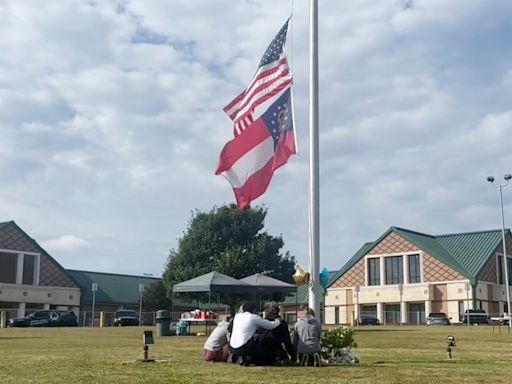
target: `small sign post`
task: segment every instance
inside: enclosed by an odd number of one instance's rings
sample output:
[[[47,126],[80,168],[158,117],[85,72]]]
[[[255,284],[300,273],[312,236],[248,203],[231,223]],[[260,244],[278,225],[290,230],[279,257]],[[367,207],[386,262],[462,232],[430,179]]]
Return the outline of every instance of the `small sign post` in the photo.
[[[153,332],[151,331],[143,331],[143,359],[139,361],[144,362],[155,362],[155,360],[153,359],[149,359],[148,356],[149,346],[150,344],[154,344]]]

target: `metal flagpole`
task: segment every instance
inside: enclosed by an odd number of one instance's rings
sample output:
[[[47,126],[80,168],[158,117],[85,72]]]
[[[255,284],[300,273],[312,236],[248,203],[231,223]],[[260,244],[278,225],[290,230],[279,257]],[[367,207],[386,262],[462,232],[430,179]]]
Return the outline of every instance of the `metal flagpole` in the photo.
[[[318,103],[318,0],[310,0],[310,79],[309,100],[310,156],[310,189],[309,198],[310,202],[309,213],[309,232],[310,266],[309,307],[314,310],[316,315],[320,317],[320,296],[319,273],[320,266],[319,257],[319,162]]]

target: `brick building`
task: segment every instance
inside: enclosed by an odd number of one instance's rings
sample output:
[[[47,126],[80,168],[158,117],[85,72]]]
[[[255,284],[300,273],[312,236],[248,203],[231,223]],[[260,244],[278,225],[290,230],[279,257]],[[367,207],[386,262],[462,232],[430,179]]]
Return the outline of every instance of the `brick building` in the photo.
[[[381,323],[425,323],[425,316],[432,312],[444,312],[456,323],[460,321],[461,314],[468,308],[484,309],[488,314],[497,316],[507,311],[503,264],[502,234],[500,230],[440,235],[435,236],[396,227],[392,227],[375,241],[364,244],[344,266],[332,280],[325,298],[325,323],[330,324],[349,324],[362,315],[377,317]],[[512,239],[510,230],[506,231],[508,269],[512,272]],[[512,284],[512,277],[509,273],[508,290]]]

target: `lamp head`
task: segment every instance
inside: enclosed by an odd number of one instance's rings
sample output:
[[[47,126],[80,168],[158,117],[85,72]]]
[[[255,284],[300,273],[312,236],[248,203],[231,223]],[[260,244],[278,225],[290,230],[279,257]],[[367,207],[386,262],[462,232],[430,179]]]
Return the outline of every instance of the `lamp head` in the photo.
[[[506,180],[507,182],[511,180],[512,179],[512,175],[511,174],[508,174],[504,175],[505,182]]]
[[[487,179],[488,182],[493,183],[494,183],[495,179],[493,176],[488,176]]]

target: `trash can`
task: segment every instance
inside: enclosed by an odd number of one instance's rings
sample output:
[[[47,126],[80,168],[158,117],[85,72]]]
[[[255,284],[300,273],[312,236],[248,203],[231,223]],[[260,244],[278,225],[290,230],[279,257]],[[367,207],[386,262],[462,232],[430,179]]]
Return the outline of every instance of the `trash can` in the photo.
[[[171,318],[171,314],[169,311],[165,310],[160,310],[156,312],[156,318],[155,316],[156,324],[156,333],[158,337],[163,336],[169,336],[171,335],[170,326]]]

